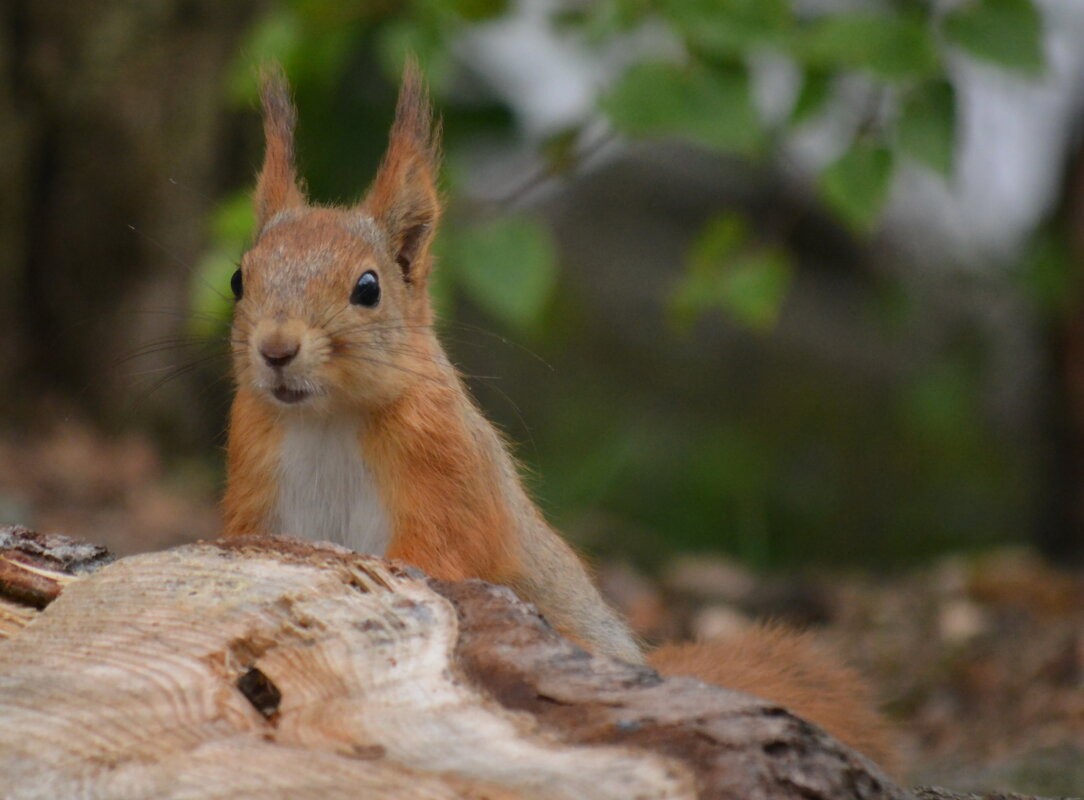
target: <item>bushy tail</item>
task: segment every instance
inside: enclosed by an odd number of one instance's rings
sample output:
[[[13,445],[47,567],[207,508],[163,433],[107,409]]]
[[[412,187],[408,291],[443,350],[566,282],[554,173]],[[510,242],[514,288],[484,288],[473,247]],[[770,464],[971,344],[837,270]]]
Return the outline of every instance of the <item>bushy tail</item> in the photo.
[[[797,715],[817,724],[842,742],[865,755],[890,772],[898,771],[898,761],[886,722],[876,710],[872,691],[857,672],[817,649],[810,636],[779,626],[756,626],[747,631],[712,642],[664,645],[648,655],[648,662],[662,674],[691,676],[721,686],[754,695],[787,708]]]

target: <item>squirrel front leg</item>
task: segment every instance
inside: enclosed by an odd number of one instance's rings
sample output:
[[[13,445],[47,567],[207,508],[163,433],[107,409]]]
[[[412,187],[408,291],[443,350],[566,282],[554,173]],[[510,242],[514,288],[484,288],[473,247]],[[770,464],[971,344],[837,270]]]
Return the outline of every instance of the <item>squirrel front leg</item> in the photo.
[[[432,576],[447,580],[478,578],[511,586],[522,598],[537,605],[553,626],[589,649],[636,663],[644,661],[641,650],[625,621],[604,601],[581,560],[557,533],[548,526],[522,488],[516,467],[494,427],[477,411],[449,367],[438,381],[428,382],[372,418],[363,441],[367,460],[372,463],[393,523],[393,536],[386,555],[416,566]]]
[[[632,663],[644,663],[642,647],[625,620],[610,606],[602,596],[583,562],[563,539],[554,532],[539,516],[521,530],[522,571],[506,582],[523,598],[535,604],[555,627],[587,648]]]
[[[433,547],[434,537],[406,537],[389,548],[388,557],[410,563],[430,575],[445,580],[460,580],[475,578],[509,586],[521,599],[534,604],[553,627],[589,650],[622,659],[631,663],[644,663],[644,657],[636,638],[622,618],[603,599],[580,559],[555,532],[548,530],[533,533],[522,557],[503,562],[491,562],[488,569],[464,558],[463,554],[453,549]]]

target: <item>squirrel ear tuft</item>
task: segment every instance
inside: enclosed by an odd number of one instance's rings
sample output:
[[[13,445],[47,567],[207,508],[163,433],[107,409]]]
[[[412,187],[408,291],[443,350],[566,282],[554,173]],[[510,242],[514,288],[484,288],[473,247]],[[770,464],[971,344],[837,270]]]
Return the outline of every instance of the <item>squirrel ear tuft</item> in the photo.
[[[395,259],[408,283],[424,283],[429,269],[429,247],[434,236],[440,211],[436,180],[439,167],[439,125],[433,125],[429,98],[416,62],[412,57],[406,63],[387,152],[362,208],[376,220],[389,235]]]
[[[254,196],[255,211],[258,231],[264,227],[270,219],[283,210],[304,205],[305,197],[299,186],[294,164],[294,134],[297,114],[290,97],[289,87],[281,66],[270,63],[261,69],[261,89],[260,94],[263,113],[263,125],[265,140],[265,158],[258,180]]]

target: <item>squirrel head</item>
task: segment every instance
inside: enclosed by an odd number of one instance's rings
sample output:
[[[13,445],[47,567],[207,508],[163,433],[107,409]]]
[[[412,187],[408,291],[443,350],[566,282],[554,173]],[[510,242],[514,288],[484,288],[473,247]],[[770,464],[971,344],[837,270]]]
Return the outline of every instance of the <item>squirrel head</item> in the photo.
[[[427,378],[432,359],[442,357],[431,345],[432,312],[426,289],[432,260],[430,250],[441,208],[435,182],[439,166],[439,133],[433,126],[428,96],[416,64],[407,62],[386,154],[366,197],[353,207],[321,207],[308,204],[293,164],[296,112],[280,68],[263,71],[261,97],[266,150],[254,197],[257,224],[254,242],[231,281],[236,299],[232,338],[236,380],[268,403],[300,413],[325,414],[341,409],[374,408],[394,401],[414,383]]]

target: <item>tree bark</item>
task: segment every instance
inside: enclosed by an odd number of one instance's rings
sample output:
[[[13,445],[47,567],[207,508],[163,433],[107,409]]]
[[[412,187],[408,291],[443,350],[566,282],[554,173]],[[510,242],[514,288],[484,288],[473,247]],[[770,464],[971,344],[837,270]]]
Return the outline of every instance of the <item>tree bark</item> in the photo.
[[[476,581],[442,583],[383,560],[292,539],[255,537],[205,543],[109,562],[99,549],[18,529],[0,530],[0,609],[20,609],[21,621],[0,628],[0,723],[0,756],[6,799],[71,796],[120,798],[361,797],[433,798],[909,798],[866,759],[785,710],[750,696],[593,655],[563,639],[508,589]]]
[[[30,387],[18,397],[77,396],[82,406],[102,417],[132,408],[153,419],[152,403],[163,392],[141,399],[133,372],[179,366],[191,355],[175,349],[153,353],[136,365],[118,366],[118,360],[157,340],[182,336],[191,270],[203,245],[204,222],[215,197],[234,176],[224,176],[224,73],[238,41],[266,0],[150,0],[134,3],[115,0],[9,0],[0,6],[0,198],[0,379]],[[176,430],[196,425],[201,406],[190,399],[156,415]],[[195,394],[180,381],[174,388],[183,397]],[[19,398],[9,393],[2,402],[14,407]]]
[[[1084,146],[1078,145],[1066,173],[1055,218],[1057,229],[1065,231],[1069,277],[1064,287],[1064,307],[1045,309],[1048,347],[1047,383],[1043,391],[1044,404],[1041,410],[1041,506],[1033,540],[1040,551],[1055,564],[1079,564],[1084,562],[1084,224]]]

